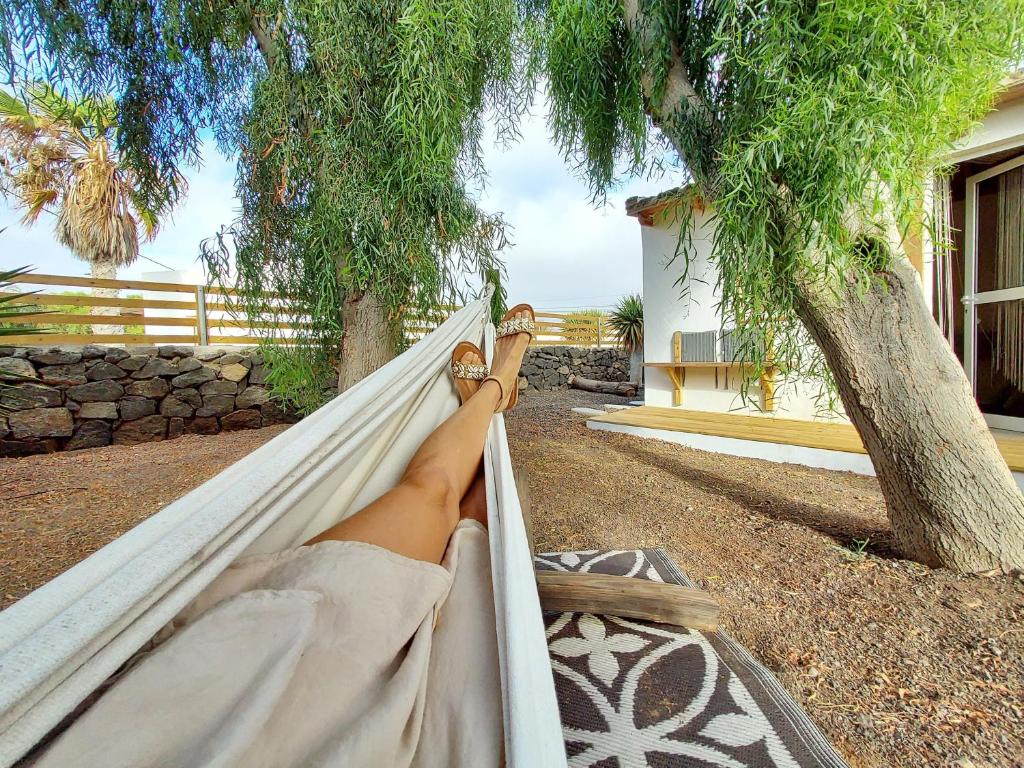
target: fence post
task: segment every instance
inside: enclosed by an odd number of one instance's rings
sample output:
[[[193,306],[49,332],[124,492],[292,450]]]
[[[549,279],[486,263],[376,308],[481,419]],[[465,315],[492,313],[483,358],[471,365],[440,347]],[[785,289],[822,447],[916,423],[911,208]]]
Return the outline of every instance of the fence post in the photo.
[[[598,317],[596,320],[597,326],[597,347],[601,349],[602,343],[601,333],[602,323],[602,318]]]
[[[200,346],[207,346],[209,343],[207,319],[206,296],[205,285],[196,285],[196,313],[199,342]]]

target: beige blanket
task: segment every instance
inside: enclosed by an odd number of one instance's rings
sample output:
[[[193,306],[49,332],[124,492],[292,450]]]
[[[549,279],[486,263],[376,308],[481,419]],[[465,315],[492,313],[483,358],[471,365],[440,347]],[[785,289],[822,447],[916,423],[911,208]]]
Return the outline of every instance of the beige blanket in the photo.
[[[327,542],[274,554],[244,558],[228,569],[177,618],[171,636],[141,660],[48,749],[36,765],[98,767],[289,766],[497,766],[503,761],[501,695],[486,531],[477,523],[463,522],[453,536],[443,566],[411,560],[371,545],[351,542]]]

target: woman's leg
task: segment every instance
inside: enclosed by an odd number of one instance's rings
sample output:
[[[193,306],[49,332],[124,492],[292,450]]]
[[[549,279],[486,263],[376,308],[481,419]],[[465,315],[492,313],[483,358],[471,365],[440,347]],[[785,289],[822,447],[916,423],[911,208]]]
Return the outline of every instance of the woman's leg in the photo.
[[[493,381],[487,381],[454,413],[428,436],[411,460],[397,486],[363,509],[307,542],[311,544],[330,539],[360,541],[377,545],[411,558],[440,563],[449,539],[460,518],[460,503],[477,475],[492,414],[501,401],[502,389],[507,393],[518,383],[518,373],[529,338],[526,333],[499,340],[491,373],[502,381],[502,387]]]

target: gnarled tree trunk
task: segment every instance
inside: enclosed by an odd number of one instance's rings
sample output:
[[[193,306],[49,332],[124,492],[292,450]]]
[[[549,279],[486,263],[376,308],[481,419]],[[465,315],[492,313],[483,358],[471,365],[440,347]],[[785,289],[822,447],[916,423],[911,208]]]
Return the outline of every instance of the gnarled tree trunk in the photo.
[[[799,316],[822,350],[838,385],[845,409],[859,432],[878,474],[897,541],[907,555],[927,564],[971,572],[999,568],[1005,571],[1024,568],[1024,500],[984,421],[962,368],[943,338],[926,305],[912,268],[897,244],[890,221],[885,237],[897,263],[886,276],[889,284],[861,296],[851,285],[838,297],[800,285]],[[645,71],[642,82],[652,117],[698,177],[712,168],[713,157],[686,158],[675,131],[689,116],[706,136],[715,136],[716,120],[689,82],[681,55],[673,50],[662,93],[656,94],[654,74]],[[645,31],[639,0],[624,0],[627,24],[644,48],[661,56]]]
[[[996,568],[1007,570],[1024,567],[1024,497],[1019,490],[975,402],[966,374],[930,315],[911,264],[900,257],[885,276],[887,283],[861,295],[851,286],[837,298],[800,286],[799,315],[822,351],[834,375],[847,414],[854,423],[874,464],[888,507],[893,532],[902,551],[922,563],[972,572]]]
[[[346,297],[342,310],[344,331],[340,361],[338,367],[338,390],[343,392],[388,362],[395,356],[397,339],[394,325],[387,309],[371,291]]]

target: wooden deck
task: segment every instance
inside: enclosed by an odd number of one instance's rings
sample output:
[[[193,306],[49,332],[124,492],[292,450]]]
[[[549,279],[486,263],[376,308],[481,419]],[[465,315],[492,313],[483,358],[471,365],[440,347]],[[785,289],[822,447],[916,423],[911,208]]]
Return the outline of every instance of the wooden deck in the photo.
[[[593,417],[587,421],[757,441],[863,454],[867,452],[853,426],[841,423],[818,422],[762,416],[707,412],[652,406],[640,406]],[[997,434],[995,439],[1011,470],[1024,472],[1024,436]]]

